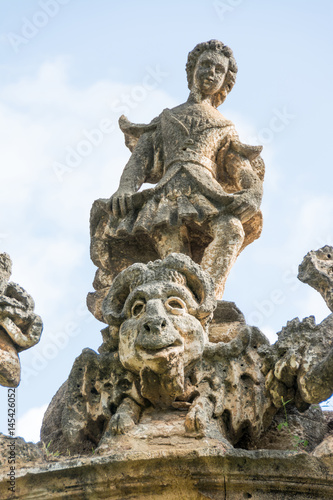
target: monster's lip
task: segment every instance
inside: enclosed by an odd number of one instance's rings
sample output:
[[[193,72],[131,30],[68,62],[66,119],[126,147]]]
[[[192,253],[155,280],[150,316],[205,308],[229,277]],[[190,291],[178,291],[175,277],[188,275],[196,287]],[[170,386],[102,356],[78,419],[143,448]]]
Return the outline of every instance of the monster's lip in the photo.
[[[141,348],[142,352],[151,356],[154,356],[162,353],[164,354],[172,352],[172,350],[176,350],[183,345],[180,343],[174,343],[171,345],[167,346],[156,349],[153,349]]]

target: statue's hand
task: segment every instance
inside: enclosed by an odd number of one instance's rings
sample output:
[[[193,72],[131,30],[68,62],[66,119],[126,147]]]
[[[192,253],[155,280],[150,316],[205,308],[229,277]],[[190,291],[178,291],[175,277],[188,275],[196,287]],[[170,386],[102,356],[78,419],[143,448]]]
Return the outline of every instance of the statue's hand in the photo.
[[[259,206],[258,208],[256,201],[252,195],[246,192],[242,191],[234,194],[233,197],[233,201],[226,207],[226,211],[231,214],[237,216],[243,223],[250,219],[258,210]]]
[[[121,216],[124,217],[129,211],[133,209],[132,198],[133,192],[127,190],[119,189],[111,198],[111,210],[113,214],[117,218]]]

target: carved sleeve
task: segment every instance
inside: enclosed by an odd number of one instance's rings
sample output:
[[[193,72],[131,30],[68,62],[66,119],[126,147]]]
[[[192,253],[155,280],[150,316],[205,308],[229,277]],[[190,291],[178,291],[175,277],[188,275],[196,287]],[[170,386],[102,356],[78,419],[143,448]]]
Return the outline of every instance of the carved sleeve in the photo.
[[[142,135],[139,139],[128,162],[125,167],[120,180],[120,188],[127,189],[132,192],[136,192],[147,179],[148,173],[152,168],[154,157],[152,135],[148,132]]]

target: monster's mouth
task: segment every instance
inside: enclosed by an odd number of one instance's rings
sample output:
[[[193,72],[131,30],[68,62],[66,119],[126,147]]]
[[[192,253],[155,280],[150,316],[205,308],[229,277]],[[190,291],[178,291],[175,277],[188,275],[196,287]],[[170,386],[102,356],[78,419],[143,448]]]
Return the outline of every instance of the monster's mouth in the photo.
[[[156,356],[160,354],[168,354],[172,352],[174,349],[174,351],[179,350],[179,348],[183,345],[180,341],[176,341],[171,345],[158,348],[151,349],[147,348],[142,348],[140,349],[142,353],[147,354],[150,356]]]

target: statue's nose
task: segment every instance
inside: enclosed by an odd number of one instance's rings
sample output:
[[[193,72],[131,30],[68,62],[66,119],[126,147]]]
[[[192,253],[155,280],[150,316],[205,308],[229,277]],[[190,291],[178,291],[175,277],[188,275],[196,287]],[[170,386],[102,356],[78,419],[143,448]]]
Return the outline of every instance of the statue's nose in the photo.
[[[214,76],[215,74],[215,68],[212,64],[208,69],[207,73],[211,76]]]

